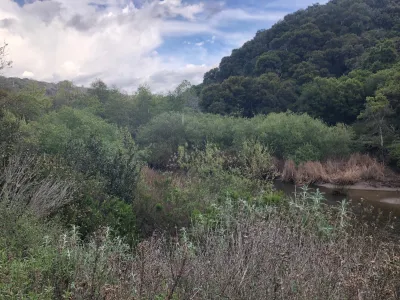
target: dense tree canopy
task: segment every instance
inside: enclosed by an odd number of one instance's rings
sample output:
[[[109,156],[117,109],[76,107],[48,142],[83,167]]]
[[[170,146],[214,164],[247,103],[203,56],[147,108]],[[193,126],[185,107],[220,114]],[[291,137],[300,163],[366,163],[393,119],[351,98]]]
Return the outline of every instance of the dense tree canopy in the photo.
[[[218,68],[213,69],[205,74],[201,96],[201,107],[207,112],[239,115],[251,117],[257,114],[290,110],[306,112],[331,124],[340,122],[353,123],[364,107],[367,97],[375,93],[377,85],[373,91],[365,79],[364,69],[371,75],[377,72],[393,68],[399,60],[400,40],[400,2],[393,0],[333,0],[325,5],[314,5],[305,10],[300,10],[287,16],[268,30],[259,31],[253,39],[244,44],[241,48],[233,50],[231,56],[223,58]]]

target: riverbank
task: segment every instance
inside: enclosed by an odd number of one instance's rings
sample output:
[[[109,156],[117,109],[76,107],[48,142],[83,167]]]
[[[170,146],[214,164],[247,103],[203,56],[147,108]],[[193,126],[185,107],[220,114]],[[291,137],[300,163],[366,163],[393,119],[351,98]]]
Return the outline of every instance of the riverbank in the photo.
[[[378,182],[358,182],[358,183],[350,185],[340,185],[329,183],[316,183],[313,185],[320,187],[322,187],[330,189],[336,189],[338,188],[346,190],[356,190],[375,191],[379,191],[396,192],[400,192],[400,187],[391,187],[384,184],[386,183]]]
[[[400,176],[375,159],[367,155],[359,154],[353,154],[347,159],[328,160],[324,162],[310,161],[296,165],[293,160],[289,160],[279,163],[277,167],[281,180],[285,182],[290,182],[299,185],[308,185],[312,184],[332,188],[351,189],[396,191],[400,190]]]

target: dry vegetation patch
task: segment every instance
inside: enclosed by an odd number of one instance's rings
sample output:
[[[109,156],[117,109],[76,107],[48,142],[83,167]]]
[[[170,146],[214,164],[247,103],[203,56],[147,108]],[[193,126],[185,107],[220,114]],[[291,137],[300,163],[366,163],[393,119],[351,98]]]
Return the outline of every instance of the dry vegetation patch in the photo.
[[[293,182],[297,184],[330,183],[340,185],[351,185],[362,181],[373,182],[382,182],[386,180],[392,180],[396,176],[382,164],[375,159],[367,155],[359,154],[353,154],[347,159],[339,159],[335,160],[331,159],[324,162],[310,161],[297,165],[291,160],[286,161],[281,172],[283,181]]]

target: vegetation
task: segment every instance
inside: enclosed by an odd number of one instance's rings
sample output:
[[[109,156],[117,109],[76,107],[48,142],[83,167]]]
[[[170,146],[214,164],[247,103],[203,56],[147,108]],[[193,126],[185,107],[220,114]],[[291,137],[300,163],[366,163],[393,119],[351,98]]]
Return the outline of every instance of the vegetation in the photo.
[[[339,186],[346,185],[351,185],[362,181],[366,182],[370,181],[374,182],[389,181],[393,176],[390,171],[386,169],[384,165],[367,155],[353,154],[348,159],[336,160],[330,159],[322,163],[318,161],[309,161],[301,163],[296,166],[295,162],[291,160],[286,161],[281,172],[283,180],[289,182],[293,182],[297,184],[310,184],[323,182],[326,183],[331,183]]]
[[[351,152],[353,145],[352,130],[342,125],[330,127],[318,120],[312,118],[305,114],[299,115],[292,113],[272,113],[266,116],[260,116],[250,119],[218,116],[210,114],[168,112],[157,116],[139,130],[136,140],[141,146],[146,147],[149,161],[157,165],[167,166],[170,158],[177,150],[180,145],[185,145],[190,149],[203,149],[207,143],[213,143],[223,150],[233,152],[237,154],[241,152],[246,141],[256,141],[268,148],[273,155],[281,159],[293,159],[297,162],[312,160],[321,160],[331,157],[345,156]]]
[[[144,85],[131,95],[125,94],[97,79],[89,88],[78,88],[68,81],[52,84],[24,80],[0,78],[0,299],[376,299],[399,299],[400,249],[397,218],[374,214],[366,206],[354,207],[345,201],[335,206],[327,206],[321,193],[303,189],[290,197],[275,189],[272,181],[278,177],[297,184],[328,183],[344,185],[365,181],[399,184],[396,167],[400,168],[399,105],[399,5],[393,0],[333,0],[324,6],[316,5],[288,16],[269,30],[258,32],[255,38],[222,60],[220,67],[207,73],[201,86],[193,86],[185,80],[174,91],[157,95]],[[9,65],[5,44],[0,50],[0,71]]]
[[[356,133],[365,150],[380,154],[382,159],[388,159],[397,164],[396,152],[391,145],[398,144],[399,120],[399,90],[396,83],[399,77],[400,41],[398,33],[400,27],[399,4],[396,0],[377,1],[369,0],[341,0],[329,2],[325,5],[314,5],[305,10],[301,10],[287,16],[270,29],[258,32],[255,37],[240,48],[233,51],[231,56],[223,58],[218,68],[212,70],[205,74],[201,89],[200,105],[205,112],[252,117],[256,115],[287,111],[304,112],[331,125],[339,123],[355,124]]]
[[[278,208],[251,205],[247,202],[226,197],[222,203],[216,206],[212,214],[198,215],[197,220],[190,229],[184,229],[172,240],[164,235],[157,235],[140,243],[133,251],[118,238],[113,238],[108,228],[99,229],[90,240],[82,242],[75,227],[64,233],[52,224],[44,224],[31,216],[23,215],[17,217],[6,209],[2,211],[0,238],[1,249],[0,264],[0,295],[10,298],[50,299],[206,299],[222,297],[256,299],[273,297],[277,299],[308,299],[313,298],[350,299],[362,297],[366,299],[398,299],[398,278],[400,270],[399,245],[385,237],[380,230],[356,223],[343,202],[340,209],[326,208],[321,202],[321,194],[311,194],[305,191],[293,200]]]

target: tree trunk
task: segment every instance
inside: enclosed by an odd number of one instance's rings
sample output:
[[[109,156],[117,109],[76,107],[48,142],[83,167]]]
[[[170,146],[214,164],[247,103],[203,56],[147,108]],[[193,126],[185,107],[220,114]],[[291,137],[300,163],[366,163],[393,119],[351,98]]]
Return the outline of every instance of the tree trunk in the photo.
[[[385,160],[384,155],[384,142],[383,138],[382,125],[379,125],[380,142],[381,150],[382,162],[384,163]]]

